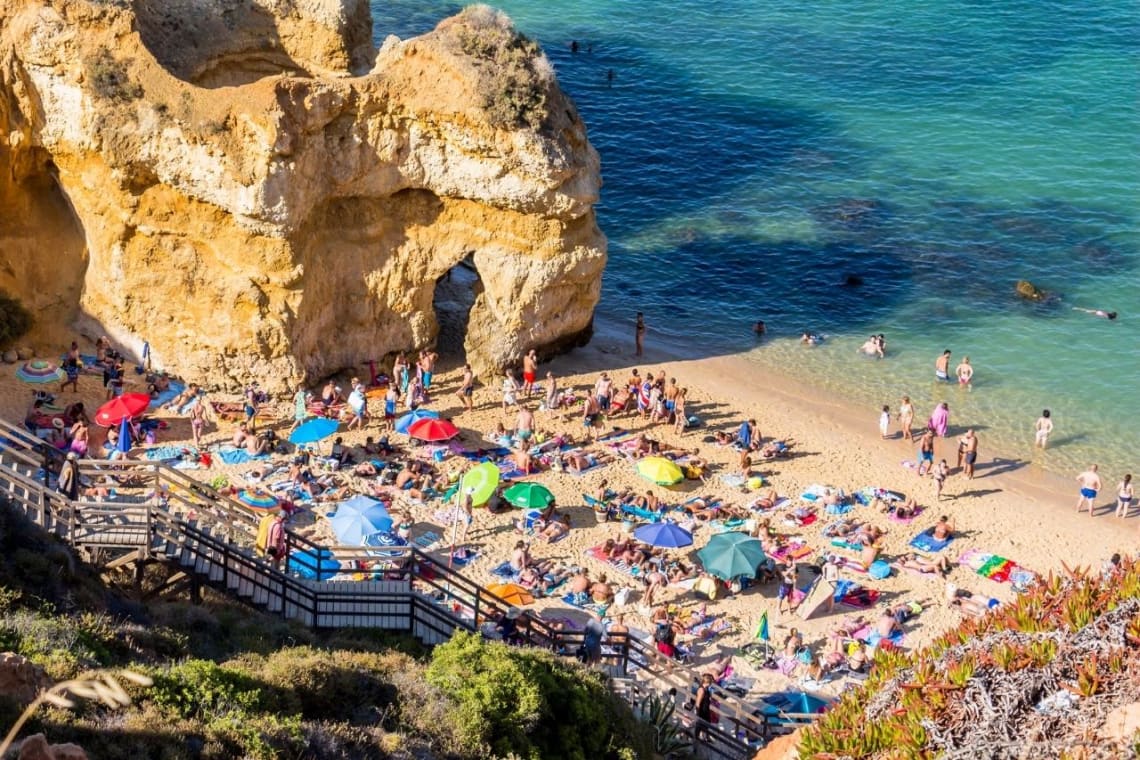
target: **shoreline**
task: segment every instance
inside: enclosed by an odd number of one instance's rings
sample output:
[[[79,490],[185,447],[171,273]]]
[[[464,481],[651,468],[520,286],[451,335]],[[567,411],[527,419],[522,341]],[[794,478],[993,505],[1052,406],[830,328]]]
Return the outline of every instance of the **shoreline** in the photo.
[[[874,410],[862,408],[861,404],[814,384],[810,378],[798,377],[756,355],[744,351],[704,357],[693,357],[682,349],[672,350],[653,344],[654,333],[647,334],[645,364],[686,364],[698,369],[705,363],[718,370],[712,374],[719,389],[731,397],[739,394],[738,386],[727,382],[723,378],[748,376],[762,370],[765,377],[770,380],[761,392],[775,396],[789,408],[798,408],[807,413],[821,415],[826,412],[829,419],[836,421],[851,435],[858,437],[862,445],[889,446],[904,458],[913,458],[917,450],[917,442],[903,447],[894,416],[897,412],[897,399],[892,407],[892,437],[885,442],[875,434]],[[1049,503],[1055,508],[1062,510],[1067,503],[1071,512],[1077,495],[1074,472],[1069,476],[1046,468],[1007,450],[992,447],[983,439],[978,464],[996,463],[987,468],[1020,462],[1021,466],[999,474],[989,475],[979,466],[977,480],[997,479],[1000,484],[1028,498]],[[598,350],[635,361],[632,355],[632,328],[624,331],[614,320],[595,318],[595,335],[586,349],[600,339],[606,347],[598,346]],[[946,439],[936,439],[935,460],[946,458],[953,470],[956,450],[953,441],[970,426],[955,421]],[[921,410],[917,409],[912,432],[916,434],[921,432]],[[1102,494],[1115,488],[1106,479]],[[757,416],[761,429],[765,430],[763,418]]]

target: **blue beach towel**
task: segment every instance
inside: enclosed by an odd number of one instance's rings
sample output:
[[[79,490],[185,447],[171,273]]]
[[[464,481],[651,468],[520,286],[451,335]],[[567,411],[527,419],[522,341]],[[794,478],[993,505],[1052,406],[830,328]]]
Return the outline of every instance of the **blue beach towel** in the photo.
[[[932,537],[933,528],[930,528],[916,536],[910,543],[910,546],[921,551],[928,552],[939,552],[948,546],[953,540],[953,536],[943,540],[937,540]]]
[[[639,518],[654,523],[661,521],[662,516],[656,512],[633,505],[622,505],[620,509],[623,514]]]
[[[489,571],[494,576],[507,580],[513,580],[517,578],[519,574],[511,566],[509,561],[505,561]]]
[[[186,455],[198,458],[198,451],[192,448],[168,445],[151,447],[145,451],[145,455],[148,460],[172,460],[179,459]]]
[[[229,465],[235,465],[247,463],[253,461],[268,459],[270,455],[266,454],[252,456],[242,449],[227,448],[229,449],[220,449],[216,451],[217,456],[225,463]]]
[[[411,542],[418,547],[425,550],[434,545],[441,539],[441,535],[433,531],[428,531],[411,539]]]
[[[168,389],[157,394],[151,401],[149,405],[149,409],[156,409],[168,403],[178,396],[186,388],[183,383],[171,381]]]

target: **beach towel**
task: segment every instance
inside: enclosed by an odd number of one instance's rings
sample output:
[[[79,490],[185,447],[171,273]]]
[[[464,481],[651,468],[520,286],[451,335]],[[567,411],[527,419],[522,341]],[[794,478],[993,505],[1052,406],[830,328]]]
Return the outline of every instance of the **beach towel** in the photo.
[[[225,463],[229,465],[235,465],[247,463],[253,461],[264,460],[269,458],[269,454],[264,454],[253,456],[243,449],[227,448],[216,450],[216,454]]]
[[[918,535],[910,541],[909,545],[914,548],[924,552],[938,552],[944,549],[953,541],[954,537],[952,536],[943,540],[937,540],[932,537],[933,528],[929,528]]]
[[[423,550],[428,550],[436,544],[441,538],[439,533],[429,530],[411,539],[411,543]]]
[[[686,629],[687,633],[697,638],[705,639],[709,639],[714,637],[721,633],[732,630],[732,626],[731,622],[721,617],[706,620]]]
[[[569,577],[563,577],[555,583],[547,588],[545,595],[547,597],[554,597],[559,595],[559,590],[569,581]],[[549,584],[550,579],[550,575],[546,575],[543,580]]]
[[[748,505],[748,509],[754,512],[768,512],[780,509],[790,503],[790,499],[786,497],[778,497],[774,503],[769,507],[765,507],[760,504],[759,500],[755,501]]]
[[[181,459],[184,455],[192,457],[196,459],[199,455],[196,449],[169,445],[157,446],[145,450],[145,457],[149,460],[168,460]]]
[[[148,408],[152,410],[157,409],[173,400],[186,389],[184,383],[171,381],[167,390],[160,392],[153,397]]]
[[[858,584],[848,581],[840,581],[836,588],[835,600],[841,604],[858,609],[867,609],[875,605],[880,597],[880,591],[863,587]],[[849,587],[840,594],[840,584],[851,583]]]
[[[890,648],[884,645],[883,638],[877,630],[872,630],[868,635],[866,643],[870,646],[876,648]],[[905,633],[900,630],[896,630],[886,639],[890,646],[897,647],[901,647],[905,637]]]
[[[811,554],[813,550],[805,544],[792,542],[776,550],[767,552],[770,557],[778,562],[786,562],[800,559]]]
[[[466,566],[478,559],[480,555],[477,550],[469,549],[465,549],[460,547],[450,554],[450,563],[453,568],[461,568]],[[458,553],[463,549],[463,554]]]
[[[727,473],[722,473],[719,477],[724,484],[730,487],[743,487],[747,481],[742,475]]]
[[[817,514],[813,512],[802,516],[798,516],[794,514],[786,515],[783,521],[786,524],[802,527],[808,526],[816,522],[818,518]]]
[[[886,502],[905,501],[905,495],[879,487],[869,486],[855,492],[853,495],[855,501],[861,505],[867,506],[876,498]]]
[[[187,460],[179,459],[181,460],[174,461],[171,466],[175,469],[184,470],[192,470],[203,469],[202,464],[197,460]]]
[[[459,520],[464,513],[462,509],[455,507],[437,510],[432,514],[433,521],[445,526],[451,525]]]
[[[845,570],[862,574],[867,574],[868,570],[858,559],[839,555],[833,555],[839,568]]]
[[[620,508],[622,514],[655,523],[661,521],[662,515],[654,511],[643,508],[633,505],[622,505]]]
[[[520,573],[514,570],[511,566],[509,561],[505,561],[489,571],[495,577],[507,580],[515,580]]]
[[[500,472],[500,479],[503,481],[516,479],[526,477],[525,473],[517,467],[516,463],[510,459],[501,459],[495,462],[495,463]]]
[[[832,504],[826,505],[825,510],[829,515],[836,516],[844,515],[850,512],[854,507],[848,503],[839,503],[837,504]]]
[[[862,551],[863,545],[858,542],[849,541],[845,538],[838,537],[832,539],[830,542],[831,546],[842,549],[854,551]]]
[[[828,486],[817,484],[812,484],[805,489],[800,498],[807,501],[814,502],[826,494],[829,488]]]
[[[901,524],[908,524],[914,521],[914,519],[923,513],[925,507],[917,507],[915,511],[911,516],[905,517],[899,517],[894,511],[888,512],[888,519]]]

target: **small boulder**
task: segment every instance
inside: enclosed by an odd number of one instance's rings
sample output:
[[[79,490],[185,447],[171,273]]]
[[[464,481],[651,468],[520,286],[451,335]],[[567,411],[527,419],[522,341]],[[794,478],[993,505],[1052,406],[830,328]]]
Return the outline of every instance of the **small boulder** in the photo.
[[[22,741],[17,760],[88,760],[88,757],[83,749],[73,744],[63,744],[49,745],[44,734],[35,734]]]
[[[23,656],[10,652],[0,653],[0,694],[4,694],[25,705],[30,703],[34,700],[41,690],[50,686],[51,682],[42,669]]]
[[[1045,299],[1047,294],[1032,283],[1028,281],[1023,280],[1017,282],[1015,290],[1018,296],[1024,299],[1032,301],[1041,301]]]
[[[26,361],[35,358],[35,352],[32,348],[26,347],[17,348],[17,357],[19,361]]]
[[[1100,733],[1102,738],[1123,742],[1130,741],[1140,729],[1140,703],[1134,703],[1122,705],[1113,710],[1107,717]]]
[[[12,364],[16,363],[19,359],[18,354],[15,350],[8,350],[3,353],[2,358],[5,363]]]

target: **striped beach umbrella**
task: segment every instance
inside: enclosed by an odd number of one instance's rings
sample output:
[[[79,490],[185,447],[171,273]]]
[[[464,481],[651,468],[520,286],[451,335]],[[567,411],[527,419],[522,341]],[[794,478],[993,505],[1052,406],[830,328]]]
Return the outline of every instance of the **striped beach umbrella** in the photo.
[[[278,499],[271,494],[265,491],[258,489],[241,489],[237,495],[237,500],[254,510],[261,511],[269,511],[278,508]]]
[[[61,382],[65,374],[61,368],[49,361],[36,359],[25,363],[16,370],[16,377],[23,382],[30,384],[47,384],[57,382]]]

